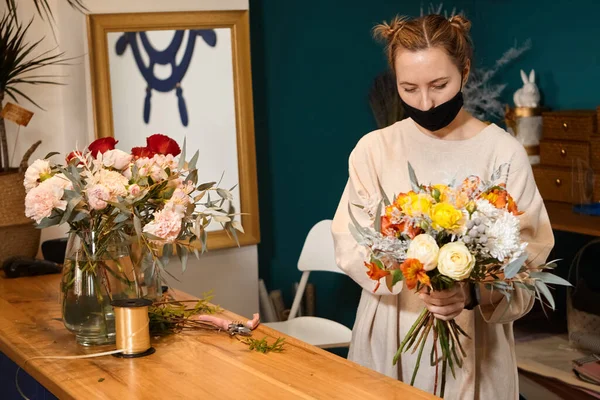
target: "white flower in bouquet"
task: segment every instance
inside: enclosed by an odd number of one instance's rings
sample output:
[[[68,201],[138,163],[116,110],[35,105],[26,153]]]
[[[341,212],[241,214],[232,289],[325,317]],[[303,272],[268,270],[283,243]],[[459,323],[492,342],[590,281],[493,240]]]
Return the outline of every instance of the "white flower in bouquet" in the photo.
[[[50,177],[52,173],[50,163],[46,160],[38,159],[33,162],[27,169],[25,173],[24,180],[24,186],[27,193],[32,189],[38,186],[41,181]]]
[[[407,258],[411,258],[418,259],[423,264],[425,271],[431,271],[437,267],[439,251],[439,247],[435,239],[431,236],[427,234],[419,234],[411,242],[408,248],[407,254]]]
[[[475,258],[463,242],[459,241],[448,243],[440,248],[438,259],[438,270],[440,273],[457,281],[463,280],[469,277],[475,265]]]
[[[186,189],[177,188],[173,193],[170,199],[165,205],[165,210],[169,210],[174,212],[178,214],[183,218],[185,214],[187,208],[190,203],[190,197],[186,191]]]
[[[518,252],[521,246],[520,231],[520,226],[519,219],[509,212],[503,212],[498,219],[489,222],[491,222],[487,229],[487,233],[488,241],[486,247],[491,255],[500,261],[504,261],[508,257],[512,257],[513,253]]]
[[[491,219],[498,218],[502,212],[502,210],[498,209],[487,200],[485,199],[480,199],[475,202],[476,210],[473,214],[473,218],[479,217],[485,221]]]
[[[95,184],[89,186],[86,190],[87,199],[91,209],[96,210],[101,210],[107,207],[108,204],[107,201],[110,201],[111,196],[109,190],[103,185],[99,184]]]
[[[103,186],[108,190],[110,195],[109,200],[112,201],[116,201],[118,196],[120,197],[124,197],[128,194],[127,188],[129,184],[128,179],[118,172],[104,169],[101,169],[95,173],[92,178],[92,184],[99,184]]]
[[[25,215],[30,218],[34,219],[39,224],[45,218],[51,215],[53,209],[65,210],[67,205],[66,201],[62,199],[65,188],[69,187],[70,182],[57,175],[45,180],[37,186],[31,189],[27,194],[25,200]]]
[[[182,223],[182,216],[174,211],[167,209],[162,209],[164,210],[158,211],[154,214],[154,220],[144,226],[143,232],[153,235],[163,240],[168,243],[174,242],[177,238],[180,232]]]
[[[130,154],[118,149],[114,149],[105,152],[104,154],[100,153],[97,160],[101,161],[102,165],[106,167],[110,167],[116,169],[120,171],[124,169],[129,166],[132,160],[133,156]]]

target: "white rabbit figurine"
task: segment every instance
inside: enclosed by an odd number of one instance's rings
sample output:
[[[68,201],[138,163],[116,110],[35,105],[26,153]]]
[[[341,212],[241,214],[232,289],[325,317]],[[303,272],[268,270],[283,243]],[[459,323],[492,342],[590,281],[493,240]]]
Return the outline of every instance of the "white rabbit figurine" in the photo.
[[[520,72],[522,80],[523,80],[524,86],[516,91],[513,97],[514,102],[516,107],[530,107],[534,108],[539,106],[540,100],[540,94],[537,86],[535,83],[535,71],[532,69],[528,78],[524,71],[522,69]]]

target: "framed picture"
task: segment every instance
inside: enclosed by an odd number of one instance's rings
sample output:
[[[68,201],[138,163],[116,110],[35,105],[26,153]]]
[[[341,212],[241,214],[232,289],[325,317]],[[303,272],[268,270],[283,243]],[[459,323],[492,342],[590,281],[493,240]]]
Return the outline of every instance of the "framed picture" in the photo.
[[[241,245],[257,244],[259,240],[259,224],[249,39],[249,19],[247,10],[209,11],[112,14],[92,14],[87,16],[89,41],[90,72],[96,137],[112,136],[119,141],[118,148],[127,151],[132,147],[145,146],[146,137],[156,133],[166,134],[182,144],[185,137],[187,158],[199,150],[198,167],[199,183],[221,179],[220,186],[229,189],[234,187],[231,207],[239,216],[245,233],[237,235]],[[232,247],[237,244],[219,224],[209,226],[208,249]]]

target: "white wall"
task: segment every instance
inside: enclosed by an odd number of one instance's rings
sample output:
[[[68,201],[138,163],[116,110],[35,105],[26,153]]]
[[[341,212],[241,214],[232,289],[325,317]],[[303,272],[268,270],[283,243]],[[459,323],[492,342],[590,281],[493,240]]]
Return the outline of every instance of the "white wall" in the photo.
[[[21,129],[14,163],[18,164],[21,156],[32,143],[39,139],[44,141],[31,159],[40,158],[52,150],[67,154],[78,144],[81,148],[94,139],[92,105],[90,84],[87,33],[85,16],[72,9],[65,0],[47,0],[54,12],[57,25],[56,32],[60,51],[66,51],[66,57],[78,57],[67,66],[48,68],[44,73],[65,76],[61,80],[66,86],[23,86],[19,88],[39,103],[46,111],[39,110],[24,99],[18,99],[21,105],[36,112],[28,127]],[[210,290],[214,290],[216,304],[248,317],[258,310],[258,259],[256,245],[246,247],[212,251],[198,260],[191,258],[186,272],[182,276],[180,266],[173,261],[168,270],[177,275],[181,282],[171,280],[170,285],[198,296]],[[91,13],[113,13],[167,11],[242,9],[248,9],[248,0],[180,0],[176,1],[150,0],[86,0],[85,3]],[[37,16],[30,30],[30,41],[46,35],[40,51],[56,47],[52,32],[47,24]],[[36,12],[32,1],[20,1],[18,13],[22,21],[29,21]],[[63,236],[67,227],[53,227],[42,231],[42,241]],[[14,144],[16,133],[15,124],[7,123],[10,150]],[[0,10],[4,10],[5,2],[0,0]]]

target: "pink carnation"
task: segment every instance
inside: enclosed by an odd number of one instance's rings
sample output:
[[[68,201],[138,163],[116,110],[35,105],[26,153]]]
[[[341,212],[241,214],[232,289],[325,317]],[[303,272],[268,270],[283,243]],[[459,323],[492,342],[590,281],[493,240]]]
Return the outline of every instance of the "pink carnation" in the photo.
[[[144,226],[143,231],[160,238],[170,243],[174,242],[177,238],[181,229],[182,221],[182,216],[179,214],[170,210],[164,209],[166,210],[159,211],[155,213],[155,217],[153,221]]]
[[[67,202],[62,199],[64,192],[64,188],[62,184],[63,179],[57,178],[52,178],[45,181],[30,190],[25,197],[25,215],[30,218],[35,220],[38,224],[45,218],[50,216],[53,209],[64,210],[66,209]]]
[[[100,184],[90,185],[86,190],[86,193],[90,207],[94,210],[100,210],[106,208],[107,204],[106,201],[110,200],[110,193],[108,189],[104,186]]]

